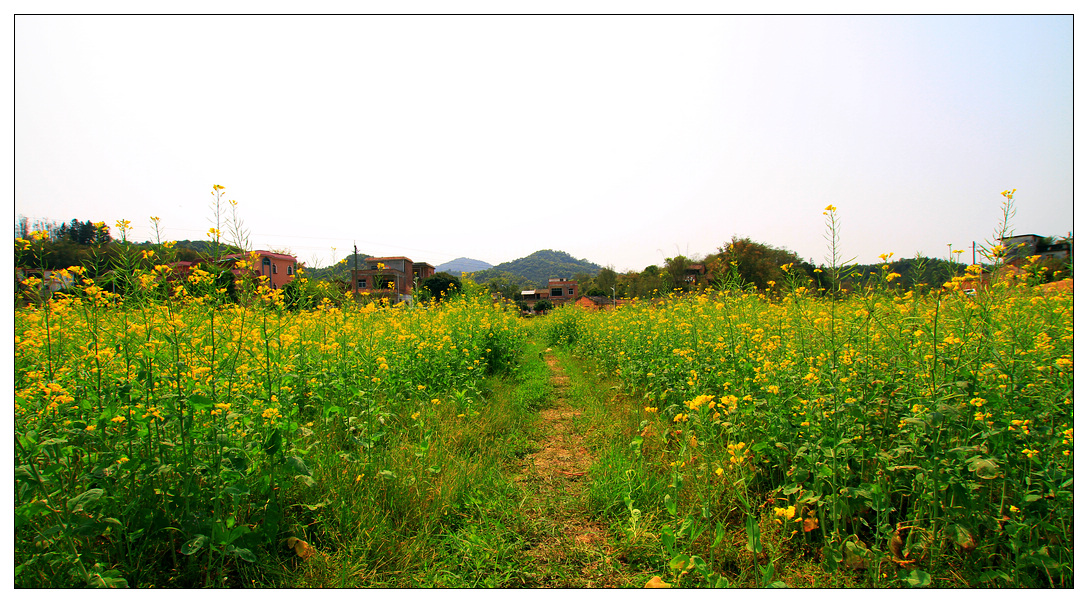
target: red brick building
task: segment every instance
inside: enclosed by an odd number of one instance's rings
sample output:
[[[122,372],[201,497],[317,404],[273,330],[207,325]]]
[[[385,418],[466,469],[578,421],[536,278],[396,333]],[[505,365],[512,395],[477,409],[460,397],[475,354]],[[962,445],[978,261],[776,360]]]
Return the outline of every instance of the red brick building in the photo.
[[[582,296],[574,303],[580,307],[589,310],[612,310],[621,305],[625,305],[630,300],[620,299],[615,299],[603,296]]]
[[[268,276],[268,286],[274,289],[280,289],[294,279],[297,269],[297,259],[291,255],[275,253],[270,251],[259,250],[254,252],[258,256],[251,268],[250,274],[254,276]],[[223,257],[224,261],[235,263],[242,259],[249,259],[250,254],[231,254]],[[242,270],[234,269],[235,275],[242,275]]]
[[[540,300],[550,300],[553,304],[558,305],[574,300],[578,297],[578,285],[576,281],[559,278],[549,278],[547,288],[522,291],[521,296],[523,301]]]
[[[360,266],[358,270],[351,270],[351,286],[353,291],[360,293],[380,294],[385,293],[403,296],[410,295],[418,283],[435,274],[435,267],[425,262],[416,262],[406,257],[399,256],[395,257],[368,257]]]

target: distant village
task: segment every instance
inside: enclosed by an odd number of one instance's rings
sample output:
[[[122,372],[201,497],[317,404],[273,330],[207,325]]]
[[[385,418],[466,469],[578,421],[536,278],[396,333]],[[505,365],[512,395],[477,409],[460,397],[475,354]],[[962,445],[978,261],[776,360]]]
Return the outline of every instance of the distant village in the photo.
[[[350,269],[348,282],[339,282],[340,288],[357,296],[387,299],[394,303],[414,301],[414,293],[423,281],[437,274],[435,266],[403,256],[387,257],[366,257],[357,268]],[[237,253],[224,256],[220,261],[229,266],[236,277],[267,278],[266,284],[273,289],[282,289],[295,279],[299,266],[296,256],[264,250],[244,254]],[[611,309],[624,304],[626,300],[613,297],[580,295],[578,282],[571,278],[551,277],[544,288],[521,290],[518,300],[526,313],[540,313],[542,306],[538,303],[534,312],[532,302],[548,301],[550,306],[559,306],[572,303],[587,309]],[[1069,242],[1050,243],[1050,239],[1033,234],[1008,237],[1001,240],[1007,251],[1007,264],[1015,268],[1031,258],[1069,260],[1073,251]],[[16,267],[16,287],[28,277],[41,278],[43,293],[49,294],[73,286],[73,277],[64,271]],[[686,266],[684,280],[695,288],[708,285],[714,278],[705,265],[696,263]],[[183,278],[201,262],[181,261],[171,264],[175,276]],[[256,260],[248,270],[239,268],[240,262],[254,256]],[[970,289],[980,285],[971,281],[965,281],[959,285],[961,289]]]

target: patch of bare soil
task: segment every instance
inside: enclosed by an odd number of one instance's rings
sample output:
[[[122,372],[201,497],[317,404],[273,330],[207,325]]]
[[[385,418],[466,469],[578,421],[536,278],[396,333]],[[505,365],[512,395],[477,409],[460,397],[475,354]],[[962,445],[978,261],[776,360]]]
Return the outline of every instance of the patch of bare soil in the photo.
[[[589,517],[585,511],[583,499],[587,485],[588,471],[594,460],[584,444],[584,437],[576,421],[582,414],[568,403],[570,380],[548,348],[544,357],[550,370],[554,394],[552,405],[539,413],[539,450],[527,456],[520,481],[533,499],[530,504],[540,510],[543,536],[527,553],[537,566],[538,586],[599,587],[615,585],[611,576],[612,552],[608,546],[607,527]]]

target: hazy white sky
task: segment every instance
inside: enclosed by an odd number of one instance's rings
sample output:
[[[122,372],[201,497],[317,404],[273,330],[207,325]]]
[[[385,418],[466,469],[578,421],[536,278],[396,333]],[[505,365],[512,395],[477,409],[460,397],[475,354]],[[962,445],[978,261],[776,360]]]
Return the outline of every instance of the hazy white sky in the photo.
[[[988,238],[1000,217],[1001,190],[1017,188],[1016,232],[1057,236],[1073,230],[1073,17],[495,16],[18,16],[14,19],[15,215],[58,220],[132,220],[136,241],[149,238],[149,216],[159,216],[169,239],[206,238],[212,184],[226,186],[226,198],[236,200],[256,249],[289,249],[303,261],[322,266],[349,253],[354,240],[362,253],[407,256],[436,265],[463,255],[496,264],[550,247],[620,270],[641,270],[679,252],[689,256],[712,253],[736,234],[793,250],[820,263],[826,254],[822,209],[832,203],[840,209],[844,255],[872,264],[880,253],[945,255],[949,242],[970,260],[971,243]]]

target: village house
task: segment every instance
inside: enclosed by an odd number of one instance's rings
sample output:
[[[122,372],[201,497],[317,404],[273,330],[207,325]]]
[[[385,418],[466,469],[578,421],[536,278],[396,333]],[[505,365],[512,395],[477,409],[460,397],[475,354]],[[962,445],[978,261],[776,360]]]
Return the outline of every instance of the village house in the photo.
[[[1071,244],[1067,242],[1047,243],[1048,239],[1035,234],[1027,234],[1007,237],[1000,240],[1007,251],[1007,257],[1010,263],[1017,263],[1031,256],[1041,256],[1041,259],[1053,258],[1060,259],[1067,259],[1071,257]]]
[[[435,274],[435,267],[428,263],[414,261],[406,257],[399,256],[395,257],[367,257],[358,270],[351,270],[351,280],[352,290],[357,293],[396,295],[402,299],[410,295],[418,284]]]
[[[628,300],[622,299],[616,299],[605,296],[582,296],[574,303],[579,307],[589,310],[611,310],[621,305],[627,304]]]
[[[578,286],[577,281],[553,277],[548,279],[548,287],[521,291],[521,297],[523,301],[544,300],[548,300],[557,306],[572,301],[578,297]]]
[[[256,260],[250,268],[249,274],[258,277],[264,276],[268,277],[267,285],[273,289],[279,289],[285,286],[294,279],[297,271],[297,260],[295,256],[262,250],[251,252],[257,255]],[[221,260],[236,266],[239,260],[250,258],[250,253],[225,255]],[[236,276],[241,276],[243,271],[235,267],[232,271]]]
[[[708,271],[704,264],[691,264],[685,268],[684,281],[693,286],[707,285],[713,277]]]
[[[39,279],[37,294],[46,298],[50,297],[52,294],[72,287],[74,283],[74,279],[72,275],[66,271],[46,270],[16,267],[15,272],[15,279],[16,289],[29,278],[34,278]]]

